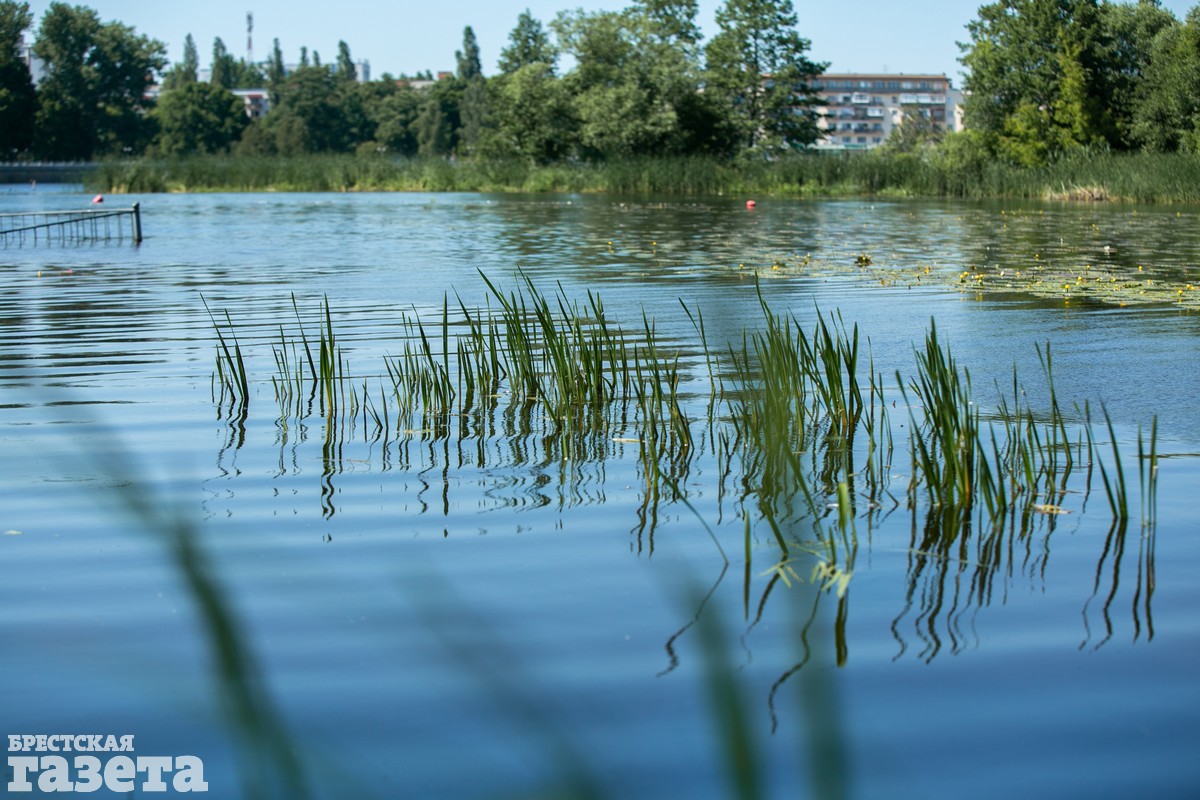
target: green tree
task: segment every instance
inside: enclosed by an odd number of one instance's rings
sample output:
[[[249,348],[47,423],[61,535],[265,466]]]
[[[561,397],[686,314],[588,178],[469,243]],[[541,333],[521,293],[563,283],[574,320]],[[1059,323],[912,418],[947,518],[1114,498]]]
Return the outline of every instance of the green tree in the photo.
[[[509,44],[501,51],[498,67],[501,74],[512,74],[524,67],[533,64],[545,64],[553,70],[557,57],[557,53],[551,44],[549,37],[541,23],[527,9],[520,14],[516,25],[509,35]]]
[[[421,99],[418,92],[406,86],[396,88],[380,98],[379,103],[367,105],[369,116],[375,124],[374,140],[392,154],[405,156],[415,156],[418,151],[415,122],[420,112]]]
[[[419,155],[426,157],[438,157],[451,155],[456,152],[458,144],[458,132],[461,127],[459,113],[461,94],[461,88],[456,81],[442,80],[425,90],[419,113],[414,125]]]
[[[642,18],[647,48],[655,51],[652,61],[656,75],[654,81],[670,98],[677,120],[676,129],[668,150],[682,154],[729,154],[734,147],[736,135],[729,120],[723,117],[714,95],[701,90],[703,82],[701,41],[703,37],[697,22],[698,6],[696,0],[637,0],[630,11]]]
[[[979,17],[967,24],[971,42],[959,45],[964,54],[960,60],[969,70],[965,83],[967,97],[964,108],[966,126],[981,131],[995,152],[1013,161],[1030,165],[1043,163],[1073,149],[1093,145],[1120,145],[1119,137],[1106,101],[1111,89],[1110,53],[1111,43],[1103,26],[1098,0],[1001,0],[979,8]]]
[[[38,134],[37,147],[42,156],[58,159],[89,159],[95,155],[131,150],[141,152],[152,132],[145,118],[144,94],[157,72],[165,66],[165,48],[161,42],[136,34],[132,28],[116,22],[101,23],[93,10],[55,2],[44,13],[33,52],[45,63],[46,75],[39,88]]]
[[[336,73],[339,79],[343,81],[352,83],[358,80],[357,71],[350,53],[349,45],[344,41],[338,41],[338,54],[336,64]]]
[[[158,123],[159,132],[155,147],[162,155],[210,154],[228,152],[239,139],[248,122],[242,100],[225,88],[211,83],[191,82],[170,90],[164,91],[153,113]]]
[[[579,124],[579,140],[585,155],[606,158],[679,152],[685,139],[681,129],[681,104],[690,102],[699,92],[699,70],[694,50],[672,35],[653,17],[636,7],[625,11],[588,14],[581,11],[560,14],[553,24],[563,50],[576,59],[576,67],[563,78],[568,93],[572,96]]]
[[[1131,135],[1135,142],[1149,150],[1166,152],[1181,151],[1200,153],[1200,5],[1189,11],[1185,24],[1166,27],[1158,33],[1152,45],[1151,54],[1134,108]]]
[[[258,65],[247,63],[243,58],[236,59],[228,52],[221,37],[214,38],[210,83],[228,89],[252,89],[261,88],[268,83],[265,73]]]
[[[287,74],[283,59],[279,39],[275,38],[273,42],[272,53],[267,65],[266,75],[269,103],[273,107],[279,104],[280,94],[285,82]]]
[[[468,25],[463,32],[463,50],[456,51],[457,79],[460,85],[458,114],[460,125],[458,133],[459,150],[469,155],[477,149],[487,124],[488,110],[488,102],[486,84],[482,71],[479,47],[473,29]]]
[[[475,34],[470,25],[464,27],[463,38],[463,49],[455,53],[458,80],[465,83],[483,77],[479,48]]]
[[[386,75],[379,81],[346,83],[343,93],[343,112],[350,134],[350,138],[354,148],[372,152],[382,149],[387,150],[386,145],[379,141],[379,124],[386,116],[384,109],[390,98],[400,90],[395,81]]]
[[[170,90],[175,89],[187,84],[196,82],[198,78],[199,61],[195,43],[192,36],[189,32],[185,38],[183,59],[165,74],[163,82],[163,90]]]
[[[286,155],[321,152],[344,152],[352,146],[352,132],[344,113],[343,86],[329,67],[303,66],[287,76],[280,98],[279,106],[268,115],[279,134],[276,140],[277,152]]]
[[[235,87],[235,59],[229,54],[224,41],[219,37],[215,37],[213,45],[210,84],[226,89],[231,89]]]
[[[23,34],[30,26],[33,18],[27,3],[4,0],[0,4],[0,158],[6,159],[17,153],[27,150],[33,139],[33,124],[37,106],[37,97],[27,66],[17,55],[18,46]]]
[[[514,72],[498,76],[489,84],[493,124],[488,131],[482,148],[486,155],[497,157],[518,157],[534,163],[548,163],[566,156],[573,150],[576,126],[572,104],[561,79],[555,75],[552,65],[544,62],[533,62],[521,67]]]
[[[259,65],[246,62],[245,59],[240,58],[233,62],[231,70],[232,74],[232,89],[256,89],[263,88],[266,83],[265,73]]]
[[[814,109],[817,97],[809,89],[810,83],[827,65],[812,62],[806,55],[811,43],[796,31],[797,18],[790,0],[727,0],[715,14],[719,31],[706,48],[707,69],[705,90],[719,105],[722,116],[736,133],[740,150],[766,153],[811,145],[819,136]]]
[[[698,7],[696,0],[637,0],[632,8],[634,12],[641,15],[648,20],[650,30],[662,41],[679,45],[692,49],[697,48],[702,38],[700,29],[696,22]]]
[[[302,66],[287,75],[277,89],[278,102],[273,104],[266,117],[247,129],[238,148],[238,153],[250,155],[284,155],[291,156],[325,152],[346,152],[356,145],[354,123],[346,111],[353,106],[346,100],[355,87],[339,79],[330,66]]]
[[[556,74],[556,63],[559,53],[541,22],[527,9],[519,15],[498,60],[499,75],[489,80],[487,86],[489,118],[478,150],[486,156],[497,158],[517,157],[535,163],[547,163],[568,155],[575,149],[577,124],[574,107],[562,80]]]
[[[1135,110],[1143,93],[1145,73],[1150,63],[1156,38],[1165,30],[1179,27],[1180,23],[1170,11],[1163,9],[1159,0],[1139,0],[1135,3],[1109,3],[1102,6],[1102,21],[1111,49],[1106,59],[1111,81],[1108,103],[1120,146],[1126,148],[1136,146],[1133,130]]]

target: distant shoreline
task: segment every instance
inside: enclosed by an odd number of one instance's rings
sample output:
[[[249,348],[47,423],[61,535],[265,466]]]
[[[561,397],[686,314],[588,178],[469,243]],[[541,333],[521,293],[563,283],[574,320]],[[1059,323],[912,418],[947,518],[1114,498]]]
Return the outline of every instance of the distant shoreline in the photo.
[[[98,163],[71,162],[63,163],[15,163],[0,163],[0,184],[18,184],[31,182],[81,184],[85,183],[87,176],[98,168]]]
[[[927,153],[872,152],[850,155],[799,154],[775,160],[732,160],[709,158],[645,158],[603,162],[564,162],[539,165],[517,160],[423,159],[328,154],[299,157],[198,156],[175,159],[127,159],[84,164],[42,166],[40,175],[19,172],[25,165],[0,166],[0,174],[29,174],[24,180],[54,181],[53,176],[76,176],[89,190],[110,193],[220,192],[355,192],[378,191],[569,193],[652,195],[819,198],[830,197],[1016,199],[1055,201],[1200,204],[1200,155],[1180,154],[1082,152],[1043,167],[1022,167],[989,159],[944,157],[940,148]]]

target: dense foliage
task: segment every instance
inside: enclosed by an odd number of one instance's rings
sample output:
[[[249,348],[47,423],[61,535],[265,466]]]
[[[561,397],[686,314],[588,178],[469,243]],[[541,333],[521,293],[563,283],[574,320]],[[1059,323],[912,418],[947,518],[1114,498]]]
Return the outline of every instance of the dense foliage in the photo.
[[[1078,150],[1200,151],[1200,6],[1193,8],[1182,23],[1156,0],[1139,0],[1135,3],[1111,3],[1098,0],[1000,0],[979,8],[978,18],[967,25],[970,41],[960,44],[967,69],[965,122],[980,149],[1012,162],[1032,166],[1063,158]]]
[[[37,87],[38,104],[34,149],[51,159],[89,159],[95,156],[125,152],[143,152],[152,137],[143,99],[155,73],[167,66],[163,43],[135,33],[133,29],[118,22],[102,23],[92,9],[54,2],[43,15],[32,53],[43,61],[47,73]]]
[[[811,145],[816,137],[815,116],[793,113],[793,101],[808,108],[807,82],[820,68],[805,57],[810,42],[796,34],[792,0],[728,0],[722,10],[720,35],[702,49],[695,0],[637,0],[620,12],[562,12],[547,26],[526,11],[520,15],[499,60],[499,74],[486,77],[474,31],[466,26],[454,73],[360,81],[348,45],[343,41],[332,64],[302,47],[298,66],[286,67],[278,41],[262,67],[232,58],[219,38],[214,43],[209,81],[202,81],[197,46],[188,34],[182,60],[165,71],[164,45],[115,22],[102,24],[92,9],[55,2],[44,15],[36,34],[35,54],[45,65],[46,75],[35,92],[20,60],[0,61],[0,118],[10,152],[60,159],[84,159],[113,154],[172,154],[230,152],[246,155],[294,156],[315,153],[388,153],[399,156],[517,158],[540,164],[571,157],[592,160],[658,155],[769,153]],[[16,39],[32,23],[27,4],[0,0],[0,44],[6,55],[16,51]],[[230,117],[237,88],[266,88],[271,109],[264,117],[242,125]],[[572,56],[574,67],[561,74],[557,63],[561,54]],[[161,92],[151,101],[145,91],[160,77]]]
[[[27,3],[0,2],[0,158],[26,150],[32,143],[37,102],[35,91],[27,66],[17,56],[18,45],[22,34],[33,20]]]
[[[820,135],[812,82],[828,65],[811,62],[791,0],[724,0],[716,12],[717,32],[705,43],[697,23],[697,0],[634,0],[624,11],[563,11],[545,25],[527,10],[518,16],[492,75],[486,75],[474,30],[466,26],[453,72],[360,80],[348,44],[341,42],[333,62],[301,47],[298,66],[287,66],[278,40],[261,66],[232,57],[218,37],[206,81],[194,39],[188,34],[182,60],[167,70],[164,45],[117,22],[102,22],[89,8],[52,2],[31,39],[45,72],[36,87],[16,53],[22,34],[29,39],[33,20],[27,3],[0,0],[0,151],[4,156],[84,160],[111,155],[231,154],[254,157],[341,154],[528,163],[633,163],[648,157],[772,160],[809,148]],[[1180,21],[1156,0],[996,0],[979,8],[960,47],[965,68],[965,133],[947,135],[927,119],[912,115],[896,128],[882,153],[959,165],[967,173],[990,161],[1031,169],[1085,154],[1132,152],[1200,152],[1200,5]],[[251,121],[233,89],[266,89],[270,111]]]

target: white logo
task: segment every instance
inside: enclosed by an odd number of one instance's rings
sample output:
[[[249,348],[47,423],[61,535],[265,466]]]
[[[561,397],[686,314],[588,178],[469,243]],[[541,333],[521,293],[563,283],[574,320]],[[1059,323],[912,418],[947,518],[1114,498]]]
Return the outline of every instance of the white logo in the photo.
[[[8,792],[33,792],[35,782],[40,792],[94,792],[103,787],[112,793],[151,792],[207,792],[203,760],[194,755],[156,756],[124,755],[134,751],[134,736],[95,734],[75,735],[9,734],[7,766],[12,776],[7,785]]]

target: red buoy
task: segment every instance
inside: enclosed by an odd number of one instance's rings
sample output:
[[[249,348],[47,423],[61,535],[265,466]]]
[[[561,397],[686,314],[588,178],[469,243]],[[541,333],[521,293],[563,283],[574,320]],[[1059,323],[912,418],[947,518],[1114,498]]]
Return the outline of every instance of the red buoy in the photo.
[[[104,198],[102,194],[98,194],[90,201],[94,204],[104,203]]]
[[[757,204],[755,200],[746,200],[746,207],[749,211],[755,209]]]

